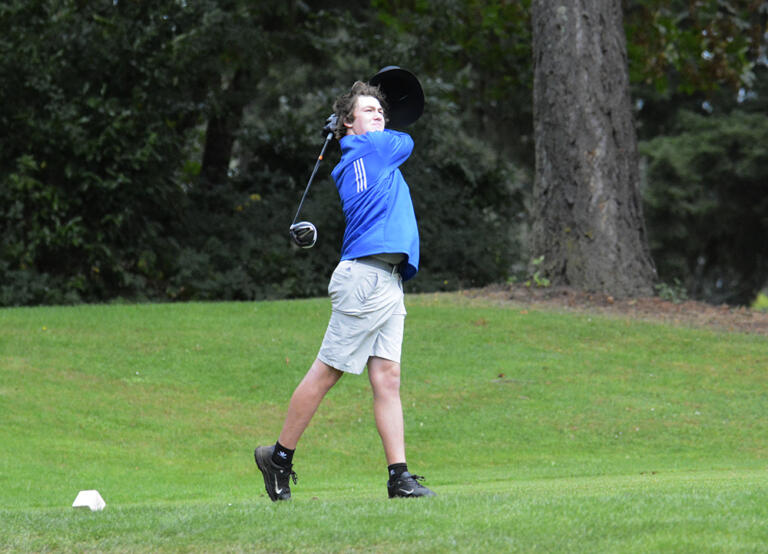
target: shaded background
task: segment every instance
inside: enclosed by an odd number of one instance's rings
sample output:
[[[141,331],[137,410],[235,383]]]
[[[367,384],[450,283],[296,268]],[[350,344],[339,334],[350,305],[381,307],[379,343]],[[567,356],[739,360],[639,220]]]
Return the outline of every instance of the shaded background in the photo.
[[[374,1],[349,8],[342,2],[304,2],[71,0],[9,0],[0,11],[0,306],[83,302],[269,299],[323,295],[339,252],[344,222],[330,173],[339,156],[337,143],[330,145],[301,214],[319,228],[319,243],[308,252],[292,246],[287,231],[322,143],[321,130],[335,97],[352,84],[393,63],[419,76],[427,99],[425,115],[409,129],[417,147],[402,169],[411,188],[422,237],[422,272],[406,285],[409,291],[450,290],[528,278],[535,269],[528,252],[533,167],[532,72],[529,2],[480,1],[400,2]],[[661,286],[713,303],[749,304],[768,281],[768,150],[766,28],[768,2],[695,2],[640,0],[624,2],[634,105],[642,159],[644,212]]]

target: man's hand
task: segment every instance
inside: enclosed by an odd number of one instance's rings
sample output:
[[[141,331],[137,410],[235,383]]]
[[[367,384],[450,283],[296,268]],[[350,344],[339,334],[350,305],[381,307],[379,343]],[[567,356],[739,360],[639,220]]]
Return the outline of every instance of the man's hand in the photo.
[[[326,137],[329,133],[333,134],[336,128],[337,123],[338,119],[337,115],[334,113],[327,118],[325,126],[323,128],[323,136]]]

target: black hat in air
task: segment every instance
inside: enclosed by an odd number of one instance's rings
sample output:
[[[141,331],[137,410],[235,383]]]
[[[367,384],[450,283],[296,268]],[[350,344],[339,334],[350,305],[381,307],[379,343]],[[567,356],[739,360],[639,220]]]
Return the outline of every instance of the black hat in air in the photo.
[[[369,80],[370,85],[378,86],[385,96],[388,107],[387,115],[389,119],[388,126],[398,128],[406,127],[419,119],[423,113],[424,105],[424,94],[419,81],[412,73],[397,66],[385,66]]]

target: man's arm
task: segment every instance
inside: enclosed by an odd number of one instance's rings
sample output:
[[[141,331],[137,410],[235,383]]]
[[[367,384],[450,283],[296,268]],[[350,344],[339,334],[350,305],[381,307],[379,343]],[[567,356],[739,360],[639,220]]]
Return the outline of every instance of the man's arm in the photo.
[[[383,130],[385,131],[369,133],[372,142],[380,156],[385,160],[387,164],[394,167],[398,167],[405,162],[412,152],[414,145],[413,139],[408,134],[401,132],[388,129]]]

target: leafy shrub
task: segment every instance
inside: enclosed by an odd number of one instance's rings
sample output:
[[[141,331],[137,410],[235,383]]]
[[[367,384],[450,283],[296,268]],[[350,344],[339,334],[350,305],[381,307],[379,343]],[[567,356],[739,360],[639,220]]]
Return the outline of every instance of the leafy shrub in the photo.
[[[245,2],[84,3],[68,1],[57,5],[11,0],[0,9],[0,72],[9,100],[0,104],[0,293],[1,305],[15,305],[134,300],[242,300],[323,295],[341,246],[344,222],[330,171],[339,158],[338,145],[330,146],[301,215],[319,227],[319,242],[311,251],[292,246],[286,233],[321,145],[320,129],[337,94],[372,68],[387,65],[367,55],[390,56],[348,11],[343,19],[323,10],[313,17],[307,7],[269,9]],[[429,96],[427,114],[412,130],[417,148],[403,169],[410,186],[421,231],[423,271],[410,290],[433,290],[481,285],[505,279],[521,253],[525,213],[521,178],[485,142],[470,138],[461,114],[441,91],[442,83],[425,81]],[[201,162],[206,123],[232,116],[224,111],[225,82],[238,70],[251,76],[247,93],[251,100],[238,126],[229,176],[207,183]],[[307,25],[298,34],[281,31],[282,18]],[[270,63],[289,40],[292,51],[285,63]],[[333,63],[317,65],[317,52],[333,52]]]
[[[679,280],[692,297],[715,303],[749,305],[768,280],[768,150],[768,122],[764,114],[735,111],[727,115],[704,116],[684,111],[677,118],[677,134],[656,138],[641,145],[641,150],[647,159],[647,186],[644,190],[646,215],[652,252],[662,281]]]

